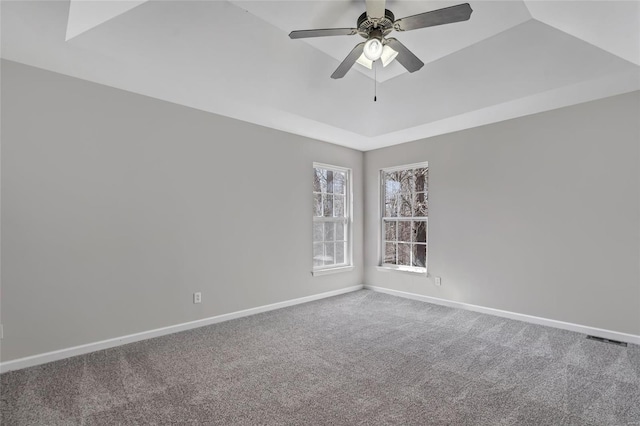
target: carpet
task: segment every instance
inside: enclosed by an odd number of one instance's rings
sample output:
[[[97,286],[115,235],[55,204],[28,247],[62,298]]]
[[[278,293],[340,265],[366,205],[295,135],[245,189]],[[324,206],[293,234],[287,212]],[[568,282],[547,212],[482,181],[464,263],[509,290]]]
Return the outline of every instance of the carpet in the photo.
[[[341,424],[450,425],[640,425],[640,346],[623,347],[586,339],[580,334],[364,290],[88,354],[0,375],[0,424],[5,425],[127,425],[150,424],[275,425]]]

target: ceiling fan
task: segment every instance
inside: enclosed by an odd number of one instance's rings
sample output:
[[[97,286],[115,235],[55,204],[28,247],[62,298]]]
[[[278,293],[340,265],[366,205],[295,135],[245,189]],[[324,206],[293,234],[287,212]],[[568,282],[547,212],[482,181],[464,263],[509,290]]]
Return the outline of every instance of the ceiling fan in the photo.
[[[425,64],[400,42],[394,38],[385,37],[394,30],[400,32],[464,21],[468,20],[472,12],[471,6],[467,3],[414,15],[396,20],[393,13],[385,7],[385,0],[366,0],[366,11],[357,19],[357,28],[341,28],[302,30],[292,31],[288,36],[293,39],[332,36],[353,35],[358,34],[367,40],[356,45],[330,77],[334,79],[342,78],[356,62],[371,69],[375,61],[380,59],[384,67],[395,59],[411,73],[420,69]]]

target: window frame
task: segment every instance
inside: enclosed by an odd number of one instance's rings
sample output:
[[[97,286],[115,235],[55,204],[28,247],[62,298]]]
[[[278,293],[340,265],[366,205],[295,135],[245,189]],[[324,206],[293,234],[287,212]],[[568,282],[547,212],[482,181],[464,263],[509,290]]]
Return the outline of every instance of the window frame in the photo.
[[[378,174],[379,184],[379,230],[378,247],[379,256],[377,269],[381,271],[398,271],[427,276],[428,274],[428,268],[429,242],[428,238],[429,218],[428,211],[425,217],[420,216],[402,217],[401,216],[391,217],[384,216],[386,209],[385,203],[386,197],[385,173],[423,168],[427,168],[427,177],[429,173],[428,161],[385,168],[380,169]],[[393,220],[397,222],[406,221],[410,222],[417,219],[425,221],[426,243],[425,267],[421,267],[406,265],[401,265],[385,263],[385,246],[386,240],[385,225],[385,221]],[[429,188],[427,179],[427,185],[425,189],[427,205],[428,207],[428,198]]]
[[[350,271],[354,269],[353,264],[352,242],[353,240],[353,214],[352,173],[352,169],[325,163],[313,162],[312,167],[313,173],[318,168],[346,174],[345,175],[345,185],[344,218],[337,217],[315,216],[312,210],[312,225],[311,229],[312,235],[312,242],[311,246],[312,256],[311,255],[312,266],[311,273],[314,276]],[[344,262],[339,264],[316,266],[313,263],[313,257],[314,250],[313,246],[316,242],[314,236],[314,228],[317,223],[328,223],[343,223],[345,228],[344,231],[345,245]],[[312,188],[311,194],[313,198],[318,193]],[[324,245],[324,236],[322,242]]]

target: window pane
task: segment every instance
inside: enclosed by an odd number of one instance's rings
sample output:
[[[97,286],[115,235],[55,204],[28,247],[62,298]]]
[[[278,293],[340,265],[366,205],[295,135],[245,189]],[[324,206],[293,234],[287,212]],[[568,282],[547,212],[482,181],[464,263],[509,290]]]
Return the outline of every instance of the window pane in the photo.
[[[397,204],[398,206],[398,201],[397,197],[392,195],[388,195],[385,199],[385,211],[384,216],[387,217],[396,217],[397,215],[398,209]]]
[[[395,241],[397,237],[396,234],[396,222],[394,221],[386,221],[385,224],[385,240],[390,241]]]
[[[323,259],[324,259],[323,250],[323,244],[321,243],[314,243],[313,246],[313,266],[321,266],[324,264]]]
[[[413,241],[417,242],[426,243],[427,239],[426,230],[426,222],[424,221],[414,221],[413,224],[413,235],[414,239]]]
[[[428,169],[426,168],[419,168],[414,170],[415,178],[415,191],[417,192],[421,192],[426,191],[427,187],[427,173]]]
[[[426,193],[418,193],[414,195],[414,202],[413,209],[414,207],[413,213],[414,217],[427,217],[427,210]]]
[[[398,241],[411,242],[412,240],[411,221],[398,221]]]
[[[339,195],[334,195],[334,212],[333,216],[336,217],[344,217],[345,205],[344,207],[345,201],[345,196]]]
[[[398,246],[398,265],[402,265],[409,266],[411,265],[411,258],[410,260],[411,252],[411,244],[399,243]]]
[[[313,197],[314,197],[314,201],[313,214],[315,217],[320,217],[323,215],[322,200],[322,195],[320,194],[314,194]]]
[[[397,244],[393,243],[386,243],[385,246],[385,256],[384,263],[391,264],[396,264],[396,260]]]
[[[319,187],[319,192],[327,192],[327,170],[325,169],[319,168],[317,169],[316,170],[316,175],[318,179]]]
[[[388,172],[384,174],[384,179],[385,193],[390,196],[397,194],[400,190],[400,183],[398,180],[398,176],[397,172]]]
[[[322,192],[321,180],[322,181],[323,180],[322,171],[322,170],[318,168],[314,168],[313,190],[313,192]]]
[[[334,179],[333,192],[336,194],[345,194],[346,177],[345,173],[341,172],[334,172]]]
[[[335,258],[335,260],[337,264],[341,264],[345,263],[345,243],[336,243]]]
[[[332,193],[333,191],[333,180],[334,172],[330,170],[326,170],[326,177],[327,175],[326,182],[326,192],[328,193]]]
[[[325,217],[329,217],[333,216],[333,196],[329,194],[327,195],[323,195],[323,209],[324,215]]]
[[[316,242],[322,242],[323,240],[323,223],[314,223],[313,226],[313,241]]]
[[[402,193],[400,196],[400,203],[399,216],[402,217],[411,217],[413,212],[412,211],[412,198],[411,194],[407,193]]]
[[[334,258],[334,243],[325,243],[324,246],[325,253],[324,261],[324,265],[332,265],[335,263]]]
[[[335,238],[337,241],[341,240],[345,240],[344,227],[345,229],[344,223],[336,223],[335,226]]]
[[[326,242],[330,242],[334,241],[334,223],[324,223],[324,241]]]
[[[420,267],[426,267],[426,244],[414,244],[413,247],[413,266]]]
[[[404,171],[398,172],[400,180],[400,191],[407,194],[412,192],[413,188],[413,170],[406,170]]]

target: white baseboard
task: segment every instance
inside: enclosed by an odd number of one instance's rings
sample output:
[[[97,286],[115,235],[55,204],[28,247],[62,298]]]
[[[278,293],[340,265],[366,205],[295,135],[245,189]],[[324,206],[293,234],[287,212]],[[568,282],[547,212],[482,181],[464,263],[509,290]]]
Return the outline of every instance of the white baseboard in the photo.
[[[0,363],[0,373],[26,368],[96,351],[157,337],[201,327],[269,311],[322,299],[355,291],[363,289],[362,285],[350,287],[299,298],[225,314],[180,324],[114,338],[64,349],[54,351]]]
[[[640,345],[640,336],[576,324],[533,316],[475,305],[422,295],[375,286],[365,285],[363,288],[391,295],[425,302],[482,313],[517,320],[534,324],[552,327],[619,341]]]

